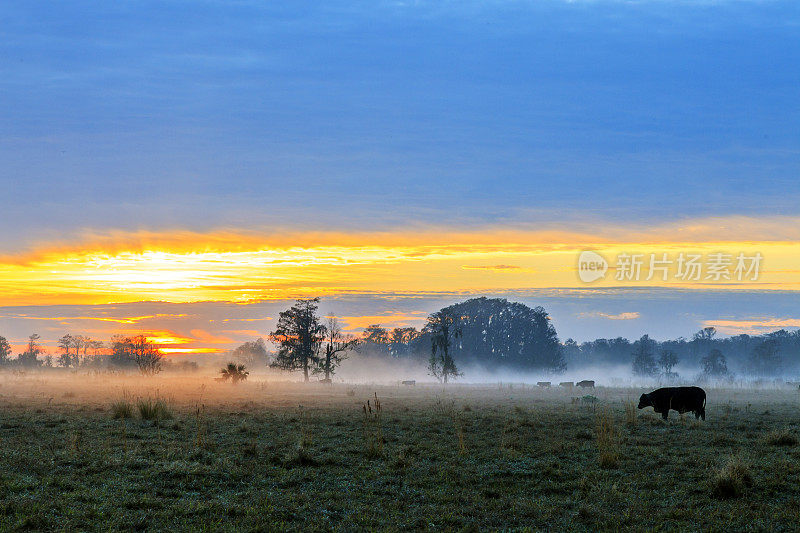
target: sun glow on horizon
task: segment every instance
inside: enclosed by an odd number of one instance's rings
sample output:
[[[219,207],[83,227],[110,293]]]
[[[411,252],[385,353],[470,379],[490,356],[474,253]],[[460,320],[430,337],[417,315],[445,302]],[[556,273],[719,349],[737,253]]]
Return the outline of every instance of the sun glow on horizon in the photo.
[[[708,254],[723,250],[732,253],[761,253],[764,257],[763,273],[757,281],[712,283],[718,288],[800,289],[800,271],[794,263],[800,248],[797,241],[668,239],[666,235],[602,241],[598,235],[538,232],[488,232],[471,234],[457,233],[347,237],[324,243],[319,235],[298,237],[302,245],[294,246],[243,236],[239,242],[232,236],[193,234],[176,240],[165,237],[125,249],[126,240],[55,249],[38,249],[24,255],[0,257],[0,306],[51,304],[100,304],[151,301],[182,303],[206,301],[245,302],[343,294],[365,294],[447,292],[470,292],[581,287],[575,263],[581,250],[592,249],[611,258],[622,252],[654,253],[687,251]],[[591,287],[613,287],[622,285],[612,274]],[[710,284],[701,279],[694,283],[680,283],[681,288],[707,288]],[[673,283],[654,280],[639,286],[677,286]],[[97,319],[128,323],[138,318],[102,317]]]

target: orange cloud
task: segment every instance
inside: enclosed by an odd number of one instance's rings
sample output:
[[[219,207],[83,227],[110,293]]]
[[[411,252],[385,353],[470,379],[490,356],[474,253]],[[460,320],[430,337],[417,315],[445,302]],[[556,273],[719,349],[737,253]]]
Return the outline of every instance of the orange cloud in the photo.
[[[401,313],[378,315],[352,316],[342,316],[337,318],[346,324],[346,330],[353,330],[362,329],[368,326],[377,324],[387,328],[415,326],[420,326],[426,319],[428,313],[421,311],[409,313]]]
[[[234,340],[229,338],[229,337],[214,335],[204,330],[198,329],[192,329],[189,334],[193,335],[196,339],[196,340],[203,343],[214,344],[223,344],[236,342]]]
[[[787,328],[800,328],[800,318],[758,317],[760,318],[734,319],[727,319],[707,320],[703,321],[703,327],[715,327],[719,333],[728,335],[747,334],[758,335],[764,333]]]
[[[580,313],[578,316],[581,318],[602,318],[612,320],[634,320],[640,318],[640,312],[625,312],[617,314],[611,314],[597,311],[593,312]]]

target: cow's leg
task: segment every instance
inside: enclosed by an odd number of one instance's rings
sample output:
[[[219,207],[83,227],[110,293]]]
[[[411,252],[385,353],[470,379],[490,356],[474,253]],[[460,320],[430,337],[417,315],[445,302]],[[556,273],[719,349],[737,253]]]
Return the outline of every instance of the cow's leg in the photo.
[[[700,410],[701,417],[704,422],[705,420],[705,410],[703,406]]]
[[[695,410],[694,413],[696,420],[700,418],[700,412],[699,410]]]
[[[661,412],[663,420],[668,420],[668,410],[665,410]]]

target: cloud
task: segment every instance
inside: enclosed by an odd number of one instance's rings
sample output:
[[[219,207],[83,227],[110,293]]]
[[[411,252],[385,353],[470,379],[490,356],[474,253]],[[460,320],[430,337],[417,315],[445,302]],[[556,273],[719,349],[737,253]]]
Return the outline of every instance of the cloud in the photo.
[[[745,334],[757,335],[774,331],[780,329],[800,328],[800,318],[757,317],[752,318],[732,319],[723,319],[703,320],[703,327],[715,327],[720,334],[732,335]]]
[[[467,270],[478,270],[501,271],[517,271],[522,270],[531,271],[528,269],[523,269],[522,267],[515,265],[508,265],[501,264],[497,265],[483,265],[471,266],[465,265],[460,268]]]
[[[362,329],[368,326],[376,324],[388,329],[396,327],[421,326],[427,317],[428,313],[424,311],[414,311],[404,313],[400,312],[375,315],[351,316],[341,316],[337,318],[346,324],[346,330],[352,331]]]
[[[580,313],[578,315],[579,318],[599,318],[611,320],[633,320],[637,319],[641,316],[639,312],[625,312],[617,314],[613,314],[597,311],[592,312],[588,312]]]

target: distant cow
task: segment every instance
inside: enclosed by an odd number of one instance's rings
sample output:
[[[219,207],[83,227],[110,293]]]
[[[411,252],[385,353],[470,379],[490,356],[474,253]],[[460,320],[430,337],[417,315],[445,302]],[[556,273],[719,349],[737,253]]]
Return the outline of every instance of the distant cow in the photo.
[[[542,381],[538,382],[537,383],[538,386],[543,388],[547,388],[551,387],[551,382],[547,382]]]
[[[400,383],[403,385],[410,386],[414,386],[416,382],[415,380],[405,380]]]
[[[594,388],[595,386],[595,381],[591,380],[583,380],[576,383],[577,388],[578,387],[587,388]]]
[[[574,384],[573,382],[560,382],[559,385],[561,387],[567,388],[571,388],[575,385]]]
[[[675,410],[682,414],[690,411],[695,414],[696,419],[702,418],[705,421],[705,415],[706,393],[702,388],[691,386],[693,387],[671,387],[661,388],[649,393],[641,395],[638,407],[640,409],[650,406],[653,406],[655,412],[661,414],[664,420],[668,420],[668,413],[670,409]]]

